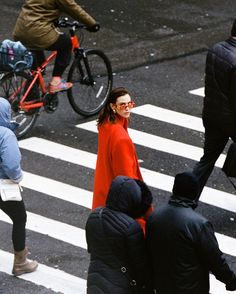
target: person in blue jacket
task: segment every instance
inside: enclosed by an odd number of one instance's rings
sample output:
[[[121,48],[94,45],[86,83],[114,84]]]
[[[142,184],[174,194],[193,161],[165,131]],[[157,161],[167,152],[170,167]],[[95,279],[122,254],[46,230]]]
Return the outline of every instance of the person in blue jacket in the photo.
[[[15,122],[11,121],[11,107],[9,103],[6,99],[0,97],[0,179],[9,179],[16,183],[19,183],[23,177],[21,166],[21,155],[16,137],[13,130],[19,125]],[[28,250],[25,244],[26,232],[25,228],[27,216],[23,200],[19,201],[3,201],[0,194],[0,209],[6,213],[11,219],[13,223],[12,235],[12,239],[14,251],[14,260],[12,272],[15,276],[35,271],[38,265],[36,261],[28,261],[26,257],[27,257]]]

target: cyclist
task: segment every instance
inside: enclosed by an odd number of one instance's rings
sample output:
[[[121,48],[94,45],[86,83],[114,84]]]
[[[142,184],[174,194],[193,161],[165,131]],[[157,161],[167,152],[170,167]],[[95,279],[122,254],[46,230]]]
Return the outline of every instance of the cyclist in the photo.
[[[36,56],[36,61],[33,66],[33,68],[42,63],[45,58],[44,54],[44,50],[53,51],[57,50],[57,54],[51,80],[49,84],[49,93],[53,93],[67,90],[73,86],[73,84],[62,80],[62,75],[66,68],[69,64],[71,56],[72,46],[71,41],[69,36],[61,31],[56,27],[56,23],[61,14],[64,13],[84,24],[87,26],[89,31],[94,32],[98,31],[100,27],[93,17],[92,17],[75,2],[75,0],[26,0],[17,19],[13,32],[13,37],[15,41],[20,41],[27,47],[33,50]]]

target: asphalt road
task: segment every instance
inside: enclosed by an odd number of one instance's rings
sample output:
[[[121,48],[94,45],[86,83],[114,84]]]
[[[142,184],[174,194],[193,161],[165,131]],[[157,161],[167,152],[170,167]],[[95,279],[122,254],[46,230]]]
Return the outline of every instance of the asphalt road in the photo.
[[[236,5],[234,1],[195,1],[133,1],[107,1],[91,1],[80,1],[103,24],[100,32],[96,34],[86,34],[84,44],[101,47],[110,57],[114,70],[114,86],[126,86],[132,93],[138,110],[140,106],[148,104],[182,114],[186,114],[201,119],[202,97],[190,94],[189,91],[204,86],[204,74],[205,50],[211,43],[226,38],[233,18]],[[65,94],[61,94],[58,110],[50,115],[43,112],[29,138],[46,139],[46,150],[56,154],[56,149],[49,147],[51,142],[58,143],[63,149],[62,158],[21,147],[23,159],[22,166],[25,172],[30,175],[30,183],[24,189],[24,197],[28,213],[28,224],[33,225],[32,213],[40,225],[43,217],[47,218],[47,224],[41,234],[36,226],[27,230],[27,242],[31,252],[30,258],[35,259],[50,269],[60,270],[77,278],[86,279],[89,257],[85,248],[72,244],[79,228],[83,230],[90,208],[68,201],[72,194],[71,186],[91,192],[93,187],[93,168],[89,167],[89,158],[96,156],[97,140],[96,134],[76,126],[97,118],[86,119],[73,113]],[[136,146],[142,169],[153,171],[157,174],[166,176],[163,183],[154,177],[151,182],[155,205],[162,205],[168,201],[171,186],[167,179],[174,177],[176,173],[191,169],[196,161],[184,150],[191,145],[198,148],[199,155],[202,149],[204,136],[202,131],[191,129],[191,125],[184,127],[165,121],[173,116],[169,115],[163,120],[154,118],[149,108],[142,115],[133,113],[130,127],[140,132],[141,141],[146,133],[153,136],[151,140],[155,146],[144,146],[148,140],[144,140],[144,145],[137,142]],[[46,282],[36,274],[36,282],[30,282],[34,275],[26,275],[19,279],[9,275],[11,264],[3,259],[3,252],[12,253],[11,234],[11,225],[4,221],[0,220],[1,237],[0,242],[0,294],[52,294],[60,290],[50,290],[48,284],[53,278],[41,270]],[[221,208],[204,200],[199,203],[198,211],[211,220],[217,233],[232,238],[233,244],[236,237],[236,210]],[[22,1],[12,1],[8,3],[1,3],[0,20],[0,30],[3,38],[9,37]],[[206,186],[212,189],[209,195],[227,192],[223,205],[227,204],[227,199],[231,199],[235,203],[235,192],[227,181],[219,167],[216,167]],[[66,228],[70,234],[69,240],[64,241],[50,235],[66,224],[72,227]],[[83,156],[75,156],[73,163],[68,160],[72,150],[65,147],[89,153],[88,163],[82,164]],[[236,254],[231,253],[231,243],[225,247],[230,253],[226,256],[236,272]],[[169,145],[183,143],[183,155],[175,155],[177,147],[168,152]],[[36,180],[39,187],[34,186],[33,175],[44,177]],[[68,288],[63,294],[80,293]],[[54,225],[54,232],[49,231],[52,221],[58,221]],[[171,140],[162,149],[163,139]],[[51,185],[57,190],[52,197]],[[63,190],[61,184],[69,185]],[[58,198],[65,191],[64,195],[64,199]],[[27,146],[31,141],[23,141]],[[41,145],[36,144],[42,152]]]
[[[51,294],[60,290],[52,286],[53,291],[49,289],[49,283],[53,279],[43,271],[42,264],[51,269],[57,269],[67,273],[76,278],[86,279],[89,257],[84,247],[73,243],[80,229],[84,229],[89,212],[89,208],[71,202],[72,190],[81,189],[91,192],[93,188],[93,168],[90,162],[96,157],[97,145],[97,135],[91,131],[85,130],[81,124],[96,119],[96,116],[88,120],[75,114],[71,108],[65,94],[61,94],[58,110],[52,114],[42,113],[30,136],[26,139],[19,142],[23,156],[22,167],[27,174],[24,189],[24,197],[28,213],[28,225],[34,227],[27,229],[27,242],[32,254],[30,258],[38,260],[41,264],[39,273],[22,276],[22,279],[15,279],[6,273],[6,267],[11,268],[11,264],[3,262],[0,275],[0,293],[15,294],[21,293],[32,294]],[[190,124],[184,127],[167,121],[176,115],[166,115],[163,120],[159,118],[155,119],[148,109],[141,114],[136,114],[134,109],[130,127],[136,131],[141,132],[135,140],[142,140],[136,146],[141,168],[153,172],[152,178],[144,174],[148,181],[154,196],[154,206],[166,204],[171,194],[171,179],[177,173],[191,169],[198,158],[193,156],[190,150],[192,146],[197,147],[200,158],[203,142],[203,132],[192,129]],[[203,72],[205,57],[204,53],[133,69],[120,72],[114,76],[116,86],[124,86],[130,89],[137,104],[136,111],[147,104],[159,107],[163,110],[172,110],[182,115],[187,114],[200,119],[202,106],[202,97],[190,94],[189,91],[203,87]],[[207,193],[207,197],[200,202],[197,211],[201,213],[211,221],[220,237],[225,236],[234,242],[236,235],[236,220],[235,206],[226,209],[218,207],[214,200],[214,194],[221,199],[226,191],[229,200],[235,203],[235,192],[224,176],[220,168],[216,167],[206,186],[213,189]],[[1,252],[13,252],[10,237],[11,227],[8,223],[0,221],[1,232],[2,236],[0,247]],[[232,267],[236,271],[236,259],[235,246],[220,239],[220,245],[227,253],[227,258]],[[66,290],[61,292],[66,294],[85,293],[82,291],[74,292],[72,283]],[[178,143],[184,144],[180,149],[181,155],[177,155]],[[34,138],[38,139],[33,150],[31,143]],[[41,229],[43,218],[47,218],[46,225]],[[86,192],[76,191],[80,198]],[[217,293],[215,287],[213,293],[225,294],[224,290]],[[44,283],[40,277],[43,273],[45,278]],[[62,147],[62,155],[57,149]],[[208,202],[213,196],[213,204]],[[227,197],[222,204],[227,205]],[[71,226],[65,230],[64,225]],[[26,281],[35,278],[34,282]],[[36,215],[38,222],[34,224]],[[62,236],[57,232],[62,230]],[[69,232],[69,239],[65,239]],[[50,145],[56,143],[55,147]],[[86,153],[76,153],[85,151]],[[159,179],[163,176],[164,180]]]
[[[136,0],[132,1],[124,0],[120,1],[112,0],[101,0],[98,2],[94,0],[82,0],[77,2],[81,5],[100,22],[101,26],[100,32],[93,34],[87,34],[83,45],[86,47],[96,46],[104,50],[108,55],[112,61],[114,70],[126,69],[141,65],[175,57],[206,49],[213,43],[228,37],[232,22],[235,17],[236,4],[234,0],[228,0],[224,1],[218,0],[181,1],[171,0]],[[21,6],[24,0],[14,0],[6,2],[1,0],[0,22],[1,34],[1,38],[12,38],[11,33]]]

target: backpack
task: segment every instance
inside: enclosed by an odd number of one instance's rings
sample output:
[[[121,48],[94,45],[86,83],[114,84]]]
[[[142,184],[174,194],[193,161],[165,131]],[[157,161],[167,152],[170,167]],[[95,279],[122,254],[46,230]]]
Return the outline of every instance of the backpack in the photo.
[[[2,72],[17,71],[21,71],[27,69],[31,67],[33,62],[33,57],[31,52],[27,50],[25,46],[20,42],[19,41],[15,42],[7,39],[0,43],[0,71]]]

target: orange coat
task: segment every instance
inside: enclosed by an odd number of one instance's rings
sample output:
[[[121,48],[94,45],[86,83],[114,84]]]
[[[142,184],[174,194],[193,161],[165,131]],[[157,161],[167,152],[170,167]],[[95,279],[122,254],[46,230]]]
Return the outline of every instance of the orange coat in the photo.
[[[108,121],[104,123],[98,127],[98,150],[96,167],[95,171],[94,188],[93,201],[92,208],[94,209],[100,206],[105,206],[106,198],[110,185],[112,181],[116,176],[121,175],[136,179],[143,180],[140,170],[136,152],[134,144],[129,136],[127,128],[128,126],[128,120],[119,116],[113,124]]]

